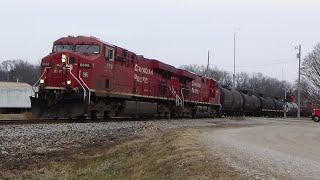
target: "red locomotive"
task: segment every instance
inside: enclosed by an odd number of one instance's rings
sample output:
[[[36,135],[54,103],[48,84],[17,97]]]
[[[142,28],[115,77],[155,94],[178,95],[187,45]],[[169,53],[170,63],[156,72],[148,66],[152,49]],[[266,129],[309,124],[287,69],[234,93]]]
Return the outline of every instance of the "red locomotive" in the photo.
[[[105,118],[119,116],[142,117],[209,117],[214,115],[220,107],[220,92],[215,80],[197,75],[188,71],[177,68],[154,59],[148,59],[122,48],[112,45],[94,37],[78,36],[69,36],[60,38],[53,43],[52,53],[42,59],[41,66],[41,76],[36,85],[39,86],[39,90],[34,97],[31,97],[32,106],[31,110],[33,114],[40,117],[63,118],[72,118],[89,117],[94,118],[103,117]]]

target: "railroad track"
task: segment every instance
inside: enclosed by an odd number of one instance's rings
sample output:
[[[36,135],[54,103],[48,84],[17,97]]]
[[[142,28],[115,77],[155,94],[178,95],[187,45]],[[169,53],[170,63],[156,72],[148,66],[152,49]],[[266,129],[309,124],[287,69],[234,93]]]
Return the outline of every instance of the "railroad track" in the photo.
[[[81,119],[83,120],[75,119],[4,119],[0,120],[0,126],[3,125],[13,125],[34,124],[43,124],[72,123],[91,123],[112,122],[122,122],[139,121],[158,120],[160,119],[146,118],[135,118],[115,117],[117,118],[101,119],[94,119],[96,120],[88,119]],[[294,119],[290,118],[286,119],[280,118],[269,118],[257,117],[256,120],[263,120],[281,122],[287,121],[292,122],[299,122],[310,121],[310,120],[306,118],[298,119]],[[177,120],[182,118],[171,118],[171,120]]]
[[[5,120],[0,120],[0,125],[11,125],[28,124],[34,124],[51,123],[65,123],[70,122],[72,121],[62,120],[46,119],[3,119]]]
[[[151,119],[149,118],[128,118],[120,117],[122,118],[118,118],[100,119],[91,120],[93,119],[84,119],[80,120],[76,119],[6,119],[0,120],[0,126],[3,125],[9,125],[36,124],[45,124],[64,123],[92,123],[111,122],[115,122],[134,121],[146,121]],[[172,120],[175,120],[175,118],[172,118]]]

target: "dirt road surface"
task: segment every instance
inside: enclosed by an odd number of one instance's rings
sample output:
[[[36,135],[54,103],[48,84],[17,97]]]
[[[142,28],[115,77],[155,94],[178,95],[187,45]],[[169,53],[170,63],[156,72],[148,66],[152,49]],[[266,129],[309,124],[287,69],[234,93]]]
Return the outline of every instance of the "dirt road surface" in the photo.
[[[252,118],[250,123],[245,122],[246,127],[228,128],[223,128],[212,130],[209,129],[201,134],[199,142],[214,153],[219,153],[226,163],[246,174],[257,179],[320,179],[320,123],[315,123],[308,119],[285,119]]]

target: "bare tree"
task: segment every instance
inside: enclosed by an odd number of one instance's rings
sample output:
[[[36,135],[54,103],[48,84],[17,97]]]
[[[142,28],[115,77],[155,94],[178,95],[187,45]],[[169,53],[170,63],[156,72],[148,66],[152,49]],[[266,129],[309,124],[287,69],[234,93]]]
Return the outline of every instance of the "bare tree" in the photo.
[[[244,72],[239,72],[241,73],[237,73],[236,78],[237,86],[236,84],[236,89],[239,90],[249,90],[249,79],[250,79],[248,74]]]
[[[256,94],[264,94],[265,96],[276,97],[280,98],[280,99],[284,98],[284,93],[285,89],[292,89],[292,85],[285,81],[280,81],[275,78],[266,77],[261,73],[257,73],[249,74],[244,72],[237,73],[236,78],[237,85],[236,90],[248,90]],[[208,77],[215,79],[219,84],[226,86],[232,86],[232,74],[228,72],[221,69],[214,67],[216,68],[209,68]],[[197,65],[187,65],[180,67],[193,72],[200,75],[204,75],[206,71],[206,67],[202,65],[203,66]]]
[[[25,82],[31,85],[32,85],[38,80],[40,71],[40,66],[31,64],[26,61],[20,60],[5,60],[7,61],[3,61],[0,65],[0,81],[9,81],[13,82],[18,80],[20,82]]]
[[[319,99],[320,99],[320,49],[320,43],[319,43],[315,45],[313,50],[305,57],[302,63],[302,70],[301,68],[302,75],[306,78],[304,79],[303,80],[302,89],[307,93],[309,97],[308,98],[315,103],[315,104],[320,105]]]
[[[231,85],[232,83],[232,77],[231,73],[228,72],[221,69],[214,67],[216,68],[209,68],[207,75],[208,77],[216,80],[219,84],[224,85]],[[179,68],[181,68],[195,73],[202,76],[206,75],[206,66],[202,65],[198,65],[195,64],[191,65],[184,65]]]

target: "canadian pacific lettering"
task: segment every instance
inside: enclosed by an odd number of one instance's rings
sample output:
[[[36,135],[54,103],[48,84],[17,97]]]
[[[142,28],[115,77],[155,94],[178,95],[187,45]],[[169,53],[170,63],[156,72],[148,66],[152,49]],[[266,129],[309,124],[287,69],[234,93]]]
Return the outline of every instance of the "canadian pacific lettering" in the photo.
[[[143,77],[139,76],[136,74],[134,74],[134,80],[138,82],[142,82],[147,83],[148,82],[148,78],[147,77]]]
[[[136,72],[145,73],[143,74],[153,75],[153,70],[145,67],[140,66],[137,64],[135,64],[135,68],[134,68]]]

